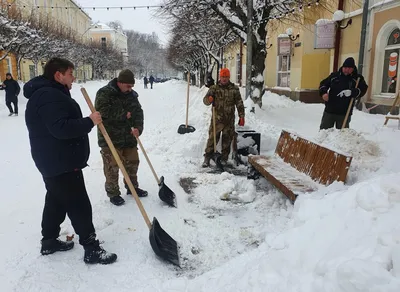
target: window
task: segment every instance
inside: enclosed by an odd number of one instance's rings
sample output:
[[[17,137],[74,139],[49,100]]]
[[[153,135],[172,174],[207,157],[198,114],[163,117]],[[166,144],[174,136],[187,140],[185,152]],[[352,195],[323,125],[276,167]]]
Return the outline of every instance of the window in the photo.
[[[106,37],[102,37],[101,40],[101,46],[104,50],[106,47]]]
[[[290,87],[290,80],[291,58],[291,41],[289,38],[285,37],[284,38],[280,37],[279,39],[278,37],[278,49],[277,72],[277,86],[282,87]]]
[[[283,56],[278,56],[278,86],[281,87],[290,87],[290,74],[291,60],[291,56],[289,55],[281,55]]]
[[[399,69],[400,42],[400,29],[396,28],[390,33],[384,53],[383,71],[382,78],[382,82],[381,93],[393,93],[397,92],[398,88],[397,80]]]
[[[5,73],[11,73],[12,75],[12,65],[11,60],[8,56],[6,59],[7,67],[7,72]]]
[[[241,86],[241,64],[240,55],[238,52],[236,55],[236,76],[237,84],[238,82]]]

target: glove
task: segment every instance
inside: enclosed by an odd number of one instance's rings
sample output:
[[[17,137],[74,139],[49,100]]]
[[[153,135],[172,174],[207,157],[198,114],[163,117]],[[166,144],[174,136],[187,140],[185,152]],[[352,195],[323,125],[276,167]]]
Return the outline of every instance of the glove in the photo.
[[[238,125],[243,127],[245,124],[245,119],[246,118],[243,117],[239,118],[239,120]]]
[[[210,103],[211,104],[215,103],[214,102],[214,97],[212,96],[208,96],[208,100]]]
[[[352,94],[352,90],[348,89],[344,90],[343,90],[336,96],[344,97],[344,96],[346,97],[350,97]]]

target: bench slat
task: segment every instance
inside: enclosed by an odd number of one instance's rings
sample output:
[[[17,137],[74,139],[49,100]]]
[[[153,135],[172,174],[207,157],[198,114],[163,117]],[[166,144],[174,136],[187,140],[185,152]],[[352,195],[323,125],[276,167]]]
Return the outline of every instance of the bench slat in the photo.
[[[258,155],[253,157],[253,155],[248,158],[251,165],[261,174],[265,177],[282,192],[293,202],[294,202],[297,196],[303,193],[312,192],[318,190],[318,184],[309,177],[295,169],[285,162],[277,155],[267,157]]]

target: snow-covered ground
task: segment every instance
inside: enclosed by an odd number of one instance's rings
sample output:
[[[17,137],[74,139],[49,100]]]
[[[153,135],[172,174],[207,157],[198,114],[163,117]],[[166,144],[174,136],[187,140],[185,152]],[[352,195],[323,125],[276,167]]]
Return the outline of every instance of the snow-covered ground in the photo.
[[[20,96],[20,117],[7,117],[8,112],[4,104],[4,91],[0,92],[0,157],[2,164],[0,175],[1,194],[0,215],[0,275],[1,291],[281,291],[328,292],[345,291],[400,291],[400,154],[399,150],[400,134],[396,122],[390,120],[388,126],[383,127],[383,115],[369,115],[356,110],[353,116],[350,130],[340,131],[336,130],[318,131],[323,108],[322,104],[302,104],[274,94],[266,93],[263,99],[263,109],[256,108],[256,115],[249,113],[252,104],[246,103],[246,128],[261,132],[261,153],[268,154],[273,152],[282,129],[286,129],[334,149],[351,154],[353,159],[346,184],[337,183],[321,188],[317,192],[300,196],[294,206],[263,179],[255,182],[229,173],[217,174],[203,173],[200,167],[210,119],[210,109],[203,105],[202,98],[207,89],[190,88],[189,124],[197,128],[193,134],[177,135],[178,126],[185,122],[186,104],[186,84],[181,81],[171,81],[163,84],[155,84],[154,89],[144,89],[140,82],[136,86],[145,115],[145,129],[141,138],[157,174],[165,176],[165,182],[177,195],[178,209],[166,207],[158,198],[158,186],[142,154],[139,175],[140,186],[149,191],[149,197],[141,199],[150,217],[156,216],[161,225],[181,246],[182,269],[177,268],[158,259],[150,247],[147,228],[133,199],[124,195],[127,202],[124,206],[117,207],[110,204],[104,191],[104,178],[95,129],[91,133],[91,155],[88,167],[84,170],[87,187],[93,207],[95,227],[105,249],[118,254],[118,262],[108,266],[86,266],[83,261],[83,250],[77,243],[73,250],[48,256],[40,256],[40,225],[45,192],[43,182],[30,157],[29,143],[24,120],[25,98]],[[89,110],[79,90],[79,85],[75,83],[72,94],[88,116]],[[107,82],[89,82],[84,85],[93,99],[97,90]],[[179,185],[182,178],[188,181],[192,180],[198,185],[189,194]],[[61,239],[74,233],[68,218],[62,226]],[[228,194],[233,199],[227,202],[220,199]]]

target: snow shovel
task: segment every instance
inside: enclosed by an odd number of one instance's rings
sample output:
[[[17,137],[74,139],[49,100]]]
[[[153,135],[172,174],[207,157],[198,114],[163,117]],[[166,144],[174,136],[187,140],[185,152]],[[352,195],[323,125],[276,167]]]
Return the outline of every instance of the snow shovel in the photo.
[[[159,179],[150,161],[141,141],[138,136],[136,138],[138,143],[140,147],[140,148],[144,155],[159,186],[159,198],[170,206],[175,207],[177,207],[176,197],[174,192],[164,183],[164,178],[162,175],[160,179]]]
[[[349,106],[345,116],[345,118],[342,125],[341,129],[344,129],[346,125],[349,115],[353,106],[354,98],[351,98]],[[357,78],[357,79],[356,83],[355,88],[358,88],[358,83],[359,85],[360,78]]]
[[[177,242],[162,229],[158,221],[154,216],[152,224],[138,196],[127,172],[111,140],[102,122],[98,126],[106,141],[108,146],[112,152],[113,156],[122,172],[126,182],[148,227],[150,232],[149,233],[149,238],[151,246],[156,255],[163,259],[168,261],[175,265],[180,266],[179,249]],[[81,91],[92,113],[96,111],[93,104],[90,99],[85,88],[82,86]]]
[[[190,80],[190,72],[188,72],[188,79],[187,92],[187,96],[186,113],[186,124],[181,124],[178,128],[178,133],[181,134],[191,133],[195,131],[195,129],[193,126],[189,126],[188,124],[188,120],[189,102],[189,98]]]
[[[214,153],[212,157],[212,159],[215,163],[218,169],[222,171],[224,171],[223,165],[222,165],[221,161],[221,157],[222,155],[217,151],[216,142],[216,113],[214,104],[212,104],[212,109],[213,125],[213,129],[214,147]]]

